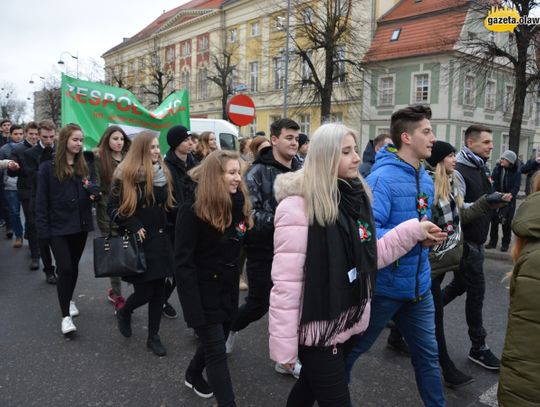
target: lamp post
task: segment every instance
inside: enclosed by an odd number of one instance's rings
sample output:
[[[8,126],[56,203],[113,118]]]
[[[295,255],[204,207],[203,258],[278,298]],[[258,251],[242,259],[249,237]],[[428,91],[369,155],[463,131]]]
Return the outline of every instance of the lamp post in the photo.
[[[60,55],[59,59],[57,63],[60,65],[65,65],[65,63],[62,59],[62,57],[64,54],[68,54],[71,58],[76,59],[77,63],[76,68],[76,74],[77,80],[79,77],[79,62],[78,51],[76,55],[71,54],[70,52],[64,51],[60,54]]]
[[[36,73],[33,73],[30,78],[29,83],[29,84],[33,84],[35,83],[33,79],[34,76],[38,76],[40,80],[45,80],[45,77],[40,75]]]
[[[291,0],[287,0],[287,5],[286,24],[285,28],[286,34],[285,33],[286,38],[284,58],[284,77],[284,90],[283,113],[284,117],[287,117],[288,107],[288,76],[289,56],[290,52],[289,47],[290,25],[290,18]],[[283,28],[283,17],[278,17],[281,25]]]

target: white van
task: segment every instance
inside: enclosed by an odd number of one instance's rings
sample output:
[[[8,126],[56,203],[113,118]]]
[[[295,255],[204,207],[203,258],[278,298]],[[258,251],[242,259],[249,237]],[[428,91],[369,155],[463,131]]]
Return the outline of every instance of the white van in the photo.
[[[190,123],[191,131],[199,134],[205,131],[212,131],[216,136],[217,144],[220,149],[231,150],[238,150],[239,143],[238,145],[239,132],[236,126],[225,120],[218,119],[190,118]]]

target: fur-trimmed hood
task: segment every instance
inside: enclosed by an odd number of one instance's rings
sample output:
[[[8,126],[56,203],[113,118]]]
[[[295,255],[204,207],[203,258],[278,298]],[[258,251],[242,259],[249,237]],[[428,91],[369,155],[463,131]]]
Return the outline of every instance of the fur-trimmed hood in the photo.
[[[274,195],[278,203],[290,196],[302,196],[303,169],[294,172],[290,172],[278,175],[274,183]]]

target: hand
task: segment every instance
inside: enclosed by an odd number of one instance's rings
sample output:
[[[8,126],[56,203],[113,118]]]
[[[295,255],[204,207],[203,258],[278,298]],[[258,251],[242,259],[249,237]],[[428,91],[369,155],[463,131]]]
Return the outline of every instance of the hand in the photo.
[[[502,195],[502,199],[507,202],[510,202],[513,198],[512,194],[510,193],[506,193]]]
[[[425,215],[420,222],[420,225],[424,231],[426,235],[426,239],[421,242],[422,246],[426,247],[430,247],[441,243],[447,239],[447,233],[442,231],[438,226],[428,220]]]
[[[18,163],[12,160],[8,162],[8,169],[15,171],[19,170],[20,167],[19,167]]]
[[[138,236],[141,242],[145,239],[146,234],[146,230],[143,228],[141,228],[137,233]]]

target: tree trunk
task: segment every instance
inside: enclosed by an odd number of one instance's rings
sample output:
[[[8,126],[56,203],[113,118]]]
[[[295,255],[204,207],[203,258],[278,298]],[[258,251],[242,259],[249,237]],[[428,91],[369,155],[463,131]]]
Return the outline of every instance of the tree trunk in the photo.
[[[521,130],[523,120],[524,108],[527,92],[526,68],[527,56],[527,44],[521,47],[519,43],[517,47],[518,53],[517,63],[515,67],[515,89],[513,111],[509,131],[509,149],[519,155],[519,150]]]

